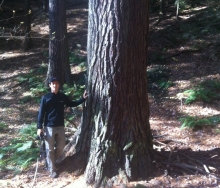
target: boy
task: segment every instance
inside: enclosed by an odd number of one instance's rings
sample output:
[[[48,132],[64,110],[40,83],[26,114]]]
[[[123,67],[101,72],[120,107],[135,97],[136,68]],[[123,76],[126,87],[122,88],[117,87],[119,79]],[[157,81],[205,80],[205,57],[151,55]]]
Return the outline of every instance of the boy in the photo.
[[[78,100],[74,101],[70,100],[68,96],[64,94],[59,91],[59,87],[60,85],[58,80],[56,77],[52,77],[49,81],[49,85],[51,90],[51,92],[47,94],[42,97],[38,116],[37,133],[39,137],[41,133],[45,131],[46,133],[45,141],[47,156],[47,161],[48,169],[50,172],[50,177],[53,178],[57,178],[58,176],[56,171],[55,164],[56,161],[61,155],[65,146],[65,142],[64,119],[64,105],[68,106],[69,107],[75,107],[81,104],[86,100],[87,96],[86,90],[84,93],[82,98]],[[54,149],[54,145],[56,142],[56,149]],[[43,122],[44,124],[44,130],[43,127]]]

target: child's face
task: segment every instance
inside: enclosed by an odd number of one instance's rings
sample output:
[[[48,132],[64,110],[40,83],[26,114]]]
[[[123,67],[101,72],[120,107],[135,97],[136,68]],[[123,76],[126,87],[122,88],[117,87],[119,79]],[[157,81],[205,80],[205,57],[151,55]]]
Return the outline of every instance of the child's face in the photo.
[[[59,89],[59,87],[60,85],[58,81],[53,81],[55,82],[51,82],[49,85],[51,89],[52,94],[53,93],[57,93]]]

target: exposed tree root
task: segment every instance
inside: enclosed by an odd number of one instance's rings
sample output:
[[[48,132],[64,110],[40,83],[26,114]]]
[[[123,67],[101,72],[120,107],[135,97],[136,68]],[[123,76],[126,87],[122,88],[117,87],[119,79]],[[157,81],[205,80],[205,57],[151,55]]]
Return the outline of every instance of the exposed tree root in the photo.
[[[169,145],[157,140],[154,140],[154,144],[159,144],[153,148],[161,150],[159,151],[154,149],[150,150],[152,157],[154,160],[154,165],[158,171],[162,171],[164,177],[180,175],[184,174],[193,175],[200,174],[205,175],[210,178],[217,179],[215,180],[220,181],[220,173],[219,175],[220,169],[216,165],[220,157],[220,149],[216,149],[208,151],[193,151],[189,149],[177,150],[179,149],[173,149]],[[85,153],[83,154],[78,153],[75,148],[75,144],[77,143],[77,133],[71,142],[65,149],[67,151],[65,156],[60,160],[59,165],[61,168],[60,170],[68,171],[72,172],[76,176],[81,174],[84,172],[86,165],[86,159],[87,157]],[[117,181],[114,178],[110,181]]]
[[[179,150],[173,150],[166,144],[160,141],[155,141],[154,139],[154,144],[156,143],[162,145],[160,146],[153,147],[162,150],[160,151],[156,151],[154,150],[152,151],[154,159],[155,159],[155,163],[159,168],[164,170],[165,174],[173,175],[177,172],[185,174],[200,174],[209,176],[211,178],[217,179],[219,182],[220,178],[220,173],[219,175],[220,169],[216,165],[220,155],[220,149],[218,148],[213,150],[207,151],[193,151],[189,149]],[[165,148],[168,151],[164,151]]]

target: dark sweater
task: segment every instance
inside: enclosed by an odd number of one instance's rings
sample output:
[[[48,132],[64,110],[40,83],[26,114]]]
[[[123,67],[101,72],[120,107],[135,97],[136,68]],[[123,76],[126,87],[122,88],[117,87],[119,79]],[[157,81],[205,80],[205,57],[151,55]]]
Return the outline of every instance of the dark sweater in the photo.
[[[42,97],[39,111],[38,118],[38,122],[37,127],[38,129],[42,129],[43,127],[43,120],[44,122],[44,126],[51,127],[55,127],[64,126],[64,105],[68,106],[69,107],[74,107],[79,105],[83,103],[85,100],[84,98],[74,101],[70,100],[69,97],[64,94],[60,92],[56,93],[58,94],[50,93],[49,93],[45,95]]]

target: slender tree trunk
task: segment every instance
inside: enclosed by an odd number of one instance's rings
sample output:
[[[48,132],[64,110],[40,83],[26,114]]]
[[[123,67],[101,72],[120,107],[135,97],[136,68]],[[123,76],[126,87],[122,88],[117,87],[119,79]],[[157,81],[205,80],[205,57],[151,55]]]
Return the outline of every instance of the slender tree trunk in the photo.
[[[134,180],[140,178],[146,178],[152,171],[151,165],[152,161],[149,152],[152,147],[152,139],[149,122],[149,109],[146,74],[148,33],[148,0],[90,0],[89,5],[89,15],[88,44],[87,48],[88,54],[88,88],[89,96],[85,104],[83,113],[81,126],[73,140],[65,149],[64,157],[73,156],[70,160],[75,166],[79,158],[86,159],[85,163],[81,162],[77,170],[76,166],[71,169],[76,171],[85,168],[85,177],[88,184],[94,184],[98,187],[103,184],[113,185],[120,182],[125,183],[130,180]]]
[[[25,39],[23,43],[23,46],[25,50],[29,49],[31,47],[32,43],[30,32],[31,30],[31,7],[30,0],[25,0],[25,16],[26,14],[25,19]]]
[[[176,8],[177,6],[176,11],[176,18],[178,21],[179,11],[179,2],[180,4],[179,0],[176,0]]]
[[[42,0],[43,2],[43,10],[44,12],[48,12],[48,10],[49,0]]]
[[[71,75],[69,63],[68,58],[68,41],[67,36],[66,15],[66,10],[65,1],[59,0],[49,0],[49,24],[50,32],[49,53],[49,62],[47,78],[51,76],[55,76],[59,78],[61,85],[63,85],[63,83],[70,83],[71,79]]]

